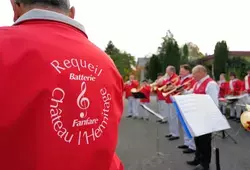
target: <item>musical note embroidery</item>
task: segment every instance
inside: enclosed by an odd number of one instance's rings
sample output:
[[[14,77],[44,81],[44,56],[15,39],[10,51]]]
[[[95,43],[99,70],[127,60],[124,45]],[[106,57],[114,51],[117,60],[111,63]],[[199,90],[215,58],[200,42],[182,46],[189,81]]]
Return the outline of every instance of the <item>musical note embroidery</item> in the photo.
[[[90,104],[90,102],[88,98],[86,97],[85,96],[85,95],[87,88],[86,82],[82,82],[81,87],[81,92],[78,97],[77,100],[77,104],[79,108],[83,110],[80,114],[81,119],[82,118],[86,118],[87,116],[87,109],[89,108]]]

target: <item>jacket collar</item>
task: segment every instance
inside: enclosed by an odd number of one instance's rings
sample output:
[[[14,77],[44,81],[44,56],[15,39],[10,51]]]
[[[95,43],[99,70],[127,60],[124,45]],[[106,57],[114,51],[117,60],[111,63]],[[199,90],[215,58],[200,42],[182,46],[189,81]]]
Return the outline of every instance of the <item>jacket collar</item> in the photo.
[[[61,22],[72,26],[83,32],[85,34],[86,34],[84,26],[82,25],[78,22],[74,20],[69,17],[59,13],[51,11],[38,9],[34,9],[24,14],[20,17],[19,18],[14,24],[14,25],[18,25],[22,23],[23,22],[33,20],[47,20]]]

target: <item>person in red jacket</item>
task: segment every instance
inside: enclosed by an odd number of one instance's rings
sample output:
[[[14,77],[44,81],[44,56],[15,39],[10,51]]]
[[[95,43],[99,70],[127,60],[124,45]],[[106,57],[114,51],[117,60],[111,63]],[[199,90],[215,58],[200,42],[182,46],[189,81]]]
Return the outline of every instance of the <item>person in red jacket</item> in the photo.
[[[216,105],[218,106],[219,100],[218,102],[219,89],[218,84],[212,79],[210,77],[207,73],[207,69],[204,66],[200,65],[196,65],[192,70],[193,75],[194,79],[198,82],[194,85],[193,90],[192,89],[193,94],[205,94],[209,95]],[[212,133],[208,133],[210,134],[206,134],[196,137],[194,137],[196,148],[195,157],[193,161],[187,161],[187,164],[194,166],[196,166],[194,170],[208,170],[210,169],[210,165],[212,152]]]
[[[147,80],[143,80],[141,90],[140,88],[140,92],[142,92],[145,96],[147,98],[143,99],[140,99],[140,103],[144,104],[145,106],[149,107],[150,103],[150,97],[151,89],[150,85],[149,85]],[[141,119],[148,120],[149,120],[149,112],[141,107],[140,106],[141,110],[140,108],[140,113]]]
[[[180,81],[180,85],[183,85],[185,91],[187,91],[191,90],[196,82],[193,77],[191,73],[191,67],[187,64],[185,64],[180,66],[180,75],[181,79]],[[191,140],[188,136],[183,129],[184,141],[184,145],[177,146],[179,147],[177,148],[184,149],[183,152],[183,153],[187,154],[192,153],[194,153],[196,149],[196,148],[193,137]]]
[[[242,94],[242,88],[243,88],[242,86],[243,84],[241,80],[237,79],[236,74],[233,72],[230,73],[229,90],[229,95],[236,96],[238,96]],[[239,122],[240,120],[241,111],[241,107],[238,105],[236,104],[241,104],[239,99],[237,102],[232,102],[234,103],[229,104],[230,108],[230,115],[229,119],[234,119]]]
[[[71,8],[68,0],[11,0],[14,12],[14,25],[9,27],[0,27],[0,70],[1,74],[0,95],[1,110],[0,117],[0,169],[5,170],[116,170],[124,169],[115,153],[118,139],[118,129],[123,110],[123,83],[122,78],[110,57],[88,40],[84,27],[74,20],[74,7]]]
[[[131,92],[132,89],[136,89],[137,90],[139,86],[139,83],[136,79],[135,81],[135,77],[134,75],[130,75],[129,79],[130,80],[126,82],[124,86],[125,96],[128,101],[128,113],[127,117],[130,118],[130,117],[134,117],[135,119],[138,118],[139,115],[138,110],[138,105],[139,101],[135,98],[133,96]]]
[[[157,101],[159,114],[163,116],[165,118],[162,120],[158,120],[156,121],[162,124],[168,123],[167,122],[168,118],[167,111],[167,105],[165,101],[165,97],[163,96],[162,91],[158,90],[160,88],[165,85],[167,81],[166,76],[164,77],[162,73],[159,73],[156,81],[157,82],[156,91],[155,91],[157,95]]]
[[[224,99],[229,92],[229,84],[226,80],[225,75],[223,72],[221,75],[220,73],[220,79],[218,83],[220,89],[219,90],[219,99]],[[223,100],[218,100],[220,101],[219,103],[219,107],[221,111],[225,116],[226,114],[226,102]]]
[[[246,100],[246,103],[250,105],[250,66],[247,70],[247,74],[244,79],[244,84],[245,90],[244,91],[247,95],[248,93],[248,96]]]
[[[179,139],[179,131],[178,118],[175,110],[171,99],[171,95],[167,95],[169,96],[166,96],[167,109],[167,113],[169,118],[168,123],[169,121],[169,134],[164,137],[170,138],[169,139],[170,141]],[[176,74],[176,70],[174,66],[168,66],[166,69],[166,73],[169,75],[168,82],[171,83],[172,86],[178,86],[180,83],[180,79],[178,75]]]

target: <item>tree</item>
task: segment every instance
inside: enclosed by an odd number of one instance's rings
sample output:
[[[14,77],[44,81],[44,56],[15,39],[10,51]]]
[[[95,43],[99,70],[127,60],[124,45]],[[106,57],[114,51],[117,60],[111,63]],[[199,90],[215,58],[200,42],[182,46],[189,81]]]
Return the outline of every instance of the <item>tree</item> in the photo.
[[[189,53],[188,46],[186,43],[181,49],[181,57],[180,64],[186,64],[190,61],[188,59]]]
[[[106,53],[111,56],[120,52],[118,48],[116,48],[112,41],[109,41],[107,46],[105,50]]]
[[[161,64],[157,55],[152,55],[152,56],[146,66],[147,70],[147,77],[150,79],[154,81],[157,79],[157,74],[161,72]]]
[[[233,72],[235,72],[238,78],[240,79],[244,79],[245,75],[246,75],[247,69],[250,65],[250,62],[243,58],[239,57],[234,57],[232,58],[227,60],[226,67],[226,73]],[[228,73],[227,76],[228,78]]]
[[[189,55],[188,57],[189,61],[197,60],[198,59],[204,57],[204,56],[200,51],[199,47],[195,44],[191,42],[190,42],[186,44],[188,47]]]
[[[122,52],[116,47],[115,46],[112,42],[113,41],[109,41],[109,42],[105,50],[106,53],[110,56],[117,68],[120,73],[125,80],[133,70],[132,68],[135,64],[135,57],[130,54],[126,52]]]
[[[219,80],[219,77],[221,73],[225,73],[226,71],[226,64],[228,60],[229,53],[226,41],[220,41],[222,42],[217,42],[214,50],[214,70],[213,68],[214,72],[215,80]]]
[[[158,49],[158,56],[160,60],[161,66],[161,71],[164,72],[165,72],[165,70],[168,65],[172,65],[176,67],[176,68],[178,72],[179,68],[181,56],[180,50],[177,42],[174,38],[174,37],[170,30],[169,29],[165,37],[161,38],[163,39],[163,41],[161,45]]]

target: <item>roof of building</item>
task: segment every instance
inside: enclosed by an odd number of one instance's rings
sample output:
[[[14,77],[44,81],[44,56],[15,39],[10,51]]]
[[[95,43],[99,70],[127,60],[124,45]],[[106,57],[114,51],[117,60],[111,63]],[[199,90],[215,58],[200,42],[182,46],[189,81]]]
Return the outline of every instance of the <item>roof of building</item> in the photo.
[[[237,57],[240,56],[238,57],[243,56],[249,56],[250,58],[250,51],[229,51],[229,56],[233,56]],[[208,61],[214,58],[214,55],[208,55],[203,58],[199,59],[199,60],[203,62]]]

